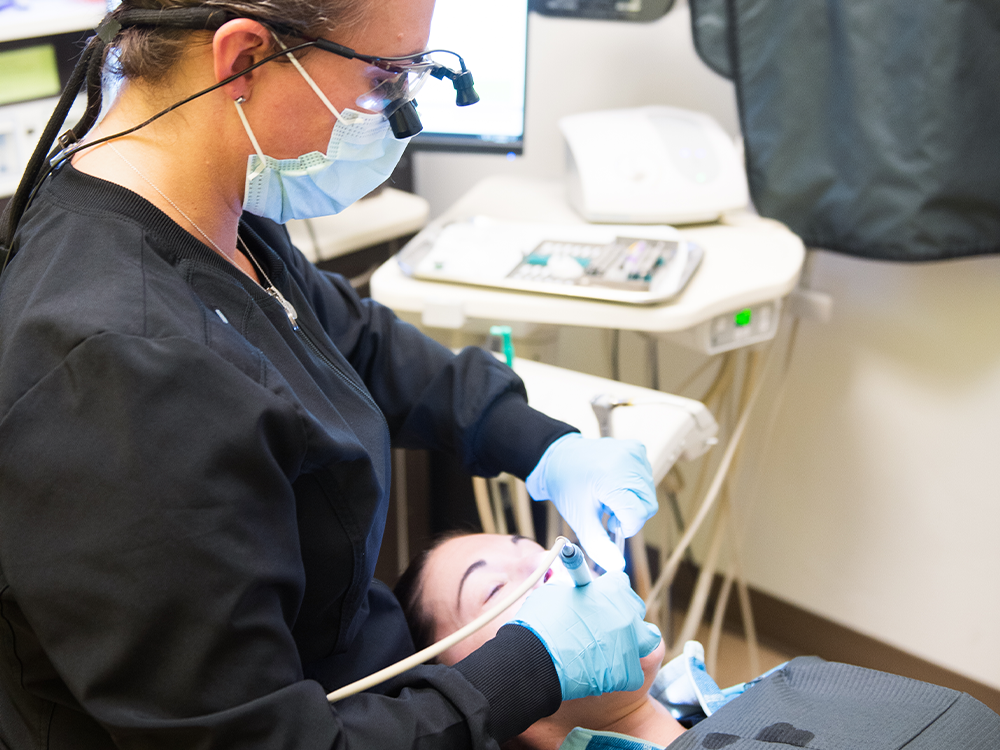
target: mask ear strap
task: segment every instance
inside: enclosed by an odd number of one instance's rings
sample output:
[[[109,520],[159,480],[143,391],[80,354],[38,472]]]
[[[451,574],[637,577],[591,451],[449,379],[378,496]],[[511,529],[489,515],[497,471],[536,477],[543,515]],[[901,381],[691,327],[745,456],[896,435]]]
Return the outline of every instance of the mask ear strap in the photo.
[[[311,88],[334,116],[340,121],[345,124],[349,124],[336,109],[322,90],[318,86],[297,59],[291,52],[286,52],[286,55],[292,64]],[[287,50],[287,46],[275,35],[275,41],[283,50]]]
[[[261,173],[265,167],[265,157],[251,128],[242,107],[242,103],[246,100],[241,96],[233,102],[247,134],[260,160],[255,170],[251,173],[250,177],[255,177]]]

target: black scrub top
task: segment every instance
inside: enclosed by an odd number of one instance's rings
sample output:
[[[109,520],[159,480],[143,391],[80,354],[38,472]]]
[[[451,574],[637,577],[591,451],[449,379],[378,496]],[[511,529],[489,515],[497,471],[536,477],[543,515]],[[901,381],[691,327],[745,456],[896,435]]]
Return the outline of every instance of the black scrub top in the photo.
[[[412,650],[398,606],[388,590],[372,580],[387,512],[391,445],[451,451],[473,473],[488,476],[503,470],[525,477],[551,442],[572,429],[529,409],[520,379],[490,355],[472,347],[455,356],[371,300],[360,300],[343,278],[317,270],[292,247],[282,226],[245,216],[240,236],[298,316],[293,322],[279,302],[142,197],[65,165],[49,180],[25,215],[17,236],[18,253],[0,281],[0,740],[11,748],[198,747],[492,747],[559,706],[558,678],[543,645],[528,630],[514,625],[458,667],[422,666],[376,692],[328,706],[324,694],[392,662]]]

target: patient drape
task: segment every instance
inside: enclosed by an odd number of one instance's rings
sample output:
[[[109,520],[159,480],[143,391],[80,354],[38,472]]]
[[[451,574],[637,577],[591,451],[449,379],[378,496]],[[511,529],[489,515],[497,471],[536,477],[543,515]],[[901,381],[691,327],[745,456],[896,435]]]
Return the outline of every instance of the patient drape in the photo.
[[[906,261],[921,261],[1000,252],[1000,0],[690,0],[695,45],[704,62],[736,85],[751,196],[759,213],[784,222],[810,246],[871,258]]]

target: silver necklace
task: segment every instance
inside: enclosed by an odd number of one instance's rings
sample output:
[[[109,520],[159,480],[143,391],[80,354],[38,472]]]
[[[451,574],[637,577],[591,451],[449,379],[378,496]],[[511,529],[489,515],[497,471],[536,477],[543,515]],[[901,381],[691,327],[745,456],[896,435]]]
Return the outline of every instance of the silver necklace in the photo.
[[[117,156],[166,201],[221,255],[227,257],[216,242],[189,216],[168,196],[121,153],[111,141],[107,143]],[[237,232],[237,242],[242,247],[242,251],[266,282],[267,286],[263,287],[266,292],[280,303],[294,330],[298,330],[297,317],[297,312],[292,304],[283,296],[270,279],[259,262],[249,250],[241,236]],[[99,124],[95,129],[102,135]]]
[[[268,294],[279,302],[283,308],[293,329],[298,331],[297,312],[294,307],[280,292],[272,282],[262,267],[248,248],[245,242],[239,234],[237,234],[237,241],[242,247],[244,253],[255,267],[267,283],[265,290]]]

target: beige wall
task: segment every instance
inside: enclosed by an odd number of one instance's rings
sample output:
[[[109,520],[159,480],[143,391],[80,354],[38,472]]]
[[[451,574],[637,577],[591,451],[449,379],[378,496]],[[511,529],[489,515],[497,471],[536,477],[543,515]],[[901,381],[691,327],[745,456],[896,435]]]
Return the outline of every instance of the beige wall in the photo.
[[[803,323],[770,446],[752,443],[743,466],[760,466],[761,478],[741,485],[759,487],[747,529],[750,576],[757,587],[825,617],[992,686],[1000,687],[1000,466],[1000,257],[989,257],[910,266],[854,259],[820,252],[812,259],[811,286],[831,293],[835,299],[834,318],[827,324]]]
[[[1000,257],[913,266],[863,261],[825,253],[814,253],[809,271],[809,284],[834,296],[834,318],[827,324],[803,322],[770,445],[765,448],[760,423],[748,435],[748,448],[737,483],[743,502],[754,502],[747,530],[748,576],[752,585],[803,608],[999,689],[1000,683],[1000,429]],[[429,199],[436,215],[482,177],[504,173],[554,178],[562,175],[563,147],[555,125],[561,115],[592,109],[660,103],[709,111],[734,136],[738,128],[732,86],[704,67],[693,54],[684,0],[663,20],[645,26],[531,17],[526,156],[511,163],[500,157],[417,154],[417,191]],[[593,344],[607,342],[604,332],[565,330],[557,347],[562,364],[607,374],[607,366],[592,363]],[[698,364],[699,356],[663,345],[659,349],[665,386]],[[645,382],[638,340],[624,341],[637,352],[625,359],[627,379]],[[771,386],[761,402],[762,415],[777,403]]]

